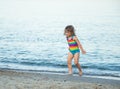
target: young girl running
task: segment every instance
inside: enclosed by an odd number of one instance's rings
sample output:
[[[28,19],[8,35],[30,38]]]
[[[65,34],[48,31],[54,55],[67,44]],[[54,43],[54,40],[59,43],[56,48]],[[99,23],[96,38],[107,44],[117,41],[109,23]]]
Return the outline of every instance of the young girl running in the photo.
[[[79,75],[82,76],[82,70],[80,64],[79,63],[80,49],[82,52],[82,54],[85,54],[86,52],[83,48],[75,33],[74,27],[72,25],[68,25],[67,27],[66,25],[64,32],[64,36],[65,34],[68,42],[69,47],[69,51],[67,61],[68,66],[69,74],[72,74],[72,64],[71,64],[73,57],[74,59],[74,63],[78,69],[79,71]]]

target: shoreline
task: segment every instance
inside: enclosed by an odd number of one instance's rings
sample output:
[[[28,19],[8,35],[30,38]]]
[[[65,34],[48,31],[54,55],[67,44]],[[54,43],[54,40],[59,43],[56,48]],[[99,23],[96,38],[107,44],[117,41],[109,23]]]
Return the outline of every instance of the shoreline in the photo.
[[[21,70],[17,69],[4,69],[0,68],[0,71],[12,71],[19,72],[32,73],[36,73],[47,74],[51,74],[64,75],[68,75],[68,73],[64,73],[52,72],[41,71],[31,70],[23,70],[19,69]],[[107,79],[116,80],[120,80],[120,77],[113,76],[109,76],[95,75],[89,75],[83,74],[82,77],[87,77],[96,78]],[[77,74],[73,74],[73,76],[80,76]]]
[[[99,78],[95,78],[87,76],[88,77],[84,76],[80,77],[81,76],[72,75],[74,76],[68,75],[65,74],[65,75],[45,73],[42,72],[42,73],[25,72],[12,70],[0,70],[0,78],[1,82],[0,83],[1,89],[80,89],[81,86],[81,88],[90,89],[120,89],[120,80],[108,79]]]

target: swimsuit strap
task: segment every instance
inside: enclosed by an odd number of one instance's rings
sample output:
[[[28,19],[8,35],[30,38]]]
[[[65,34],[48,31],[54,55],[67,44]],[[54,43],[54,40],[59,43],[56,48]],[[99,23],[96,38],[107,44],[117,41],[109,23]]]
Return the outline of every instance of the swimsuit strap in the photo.
[[[74,40],[73,37],[74,39],[74,34],[72,37],[72,40]]]
[[[73,37],[74,39],[74,35],[71,36],[72,40],[74,40]],[[67,41],[69,37],[66,37]]]

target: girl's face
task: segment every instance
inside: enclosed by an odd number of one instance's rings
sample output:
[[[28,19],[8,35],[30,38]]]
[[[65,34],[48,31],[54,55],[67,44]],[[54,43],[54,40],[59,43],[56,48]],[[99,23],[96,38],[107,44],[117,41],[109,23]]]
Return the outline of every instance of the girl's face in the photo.
[[[66,37],[70,37],[71,36],[71,32],[67,31],[65,33]]]

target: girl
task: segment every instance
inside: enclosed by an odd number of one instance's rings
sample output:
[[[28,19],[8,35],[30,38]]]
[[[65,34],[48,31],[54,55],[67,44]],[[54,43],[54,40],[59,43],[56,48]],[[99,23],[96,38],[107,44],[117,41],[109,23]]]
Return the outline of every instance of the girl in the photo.
[[[80,64],[79,63],[80,49],[82,52],[82,54],[85,54],[86,52],[83,48],[80,42],[75,34],[75,31],[73,26],[72,25],[68,25],[68,27],[67,25],[64,31],[64,36],[65,34],[68,42],[69,47],[69,51],[67,61],[68,66],[69,74],[72,74],[72,64],[71,64],[73,57],[74,59],[74,63],[78,69],[79,70],[79,74],[81,77],[82,73],[82,70]]]

